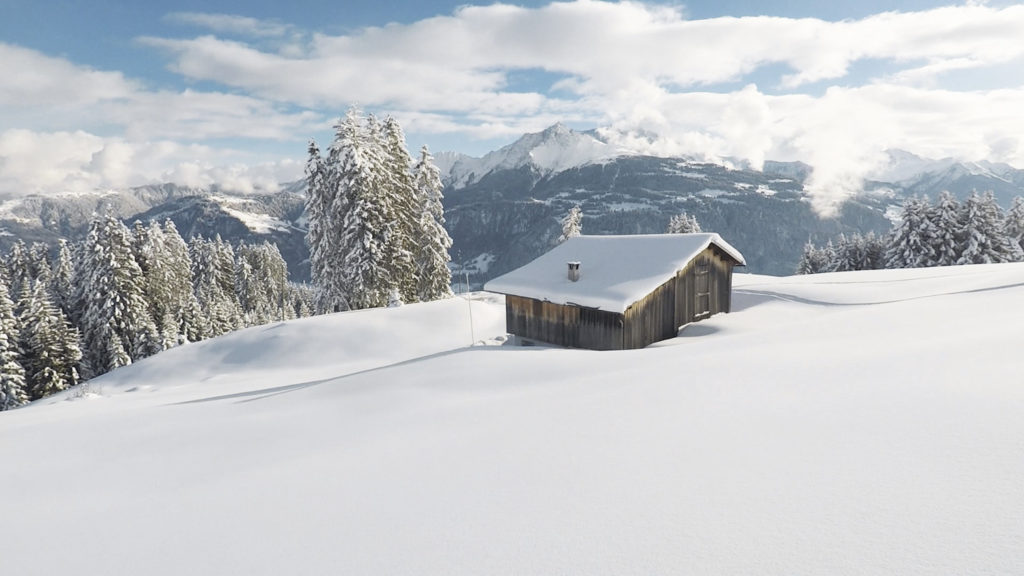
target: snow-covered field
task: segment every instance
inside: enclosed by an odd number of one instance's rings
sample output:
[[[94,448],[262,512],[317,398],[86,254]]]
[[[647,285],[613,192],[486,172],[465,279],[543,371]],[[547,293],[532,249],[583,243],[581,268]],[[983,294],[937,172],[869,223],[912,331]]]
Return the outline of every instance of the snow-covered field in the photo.
[[[290,575],[295,574],[1015,574],[1024,564],[1024,264],[782,277],[736,275],[733,313],[686,327],[678,338],[638,351],[607,352],[477,345],[504,332],[501,299],[480,293],[472,305],[473,333],[466,299],[344,314],[261,327],[176,349],[97,379],[83,392],[0,414],[0,574]]]

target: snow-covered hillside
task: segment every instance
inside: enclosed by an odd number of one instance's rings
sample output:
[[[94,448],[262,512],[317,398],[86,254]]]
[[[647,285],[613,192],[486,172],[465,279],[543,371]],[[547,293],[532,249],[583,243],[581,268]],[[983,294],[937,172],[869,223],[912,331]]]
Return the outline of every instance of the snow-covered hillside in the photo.
[[[1024,556],[1024,402],[1024,265],[1010,264],[789,277],[737,275],[732,313],[686,327],[678,338],[639,351],[609,352],[496,346],[505,322],[500,298],[481,294],[472,304],[473,333],[466,299],[349,313],[256,328],[166,352],[98,379],[76,397],[55,398],[0,415],[0,538],[4,574],[894,574],[1012,574]]]

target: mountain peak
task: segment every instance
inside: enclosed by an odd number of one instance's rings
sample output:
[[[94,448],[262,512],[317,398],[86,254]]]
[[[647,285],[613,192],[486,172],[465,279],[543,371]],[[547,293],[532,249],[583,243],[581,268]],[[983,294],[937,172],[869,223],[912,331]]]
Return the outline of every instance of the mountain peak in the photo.
[[[613,158],[628,154],[625,150],[608,144],[596,138],[593,132],[578,132],[559,121],[541,131],[525,134],[514,142],[479,158],[461,156],[451,164],[447,173],[447,181],[457,187],[468,185],[496,170],[513,169],[530,166],[545,175],[584,165],[608,161]]]

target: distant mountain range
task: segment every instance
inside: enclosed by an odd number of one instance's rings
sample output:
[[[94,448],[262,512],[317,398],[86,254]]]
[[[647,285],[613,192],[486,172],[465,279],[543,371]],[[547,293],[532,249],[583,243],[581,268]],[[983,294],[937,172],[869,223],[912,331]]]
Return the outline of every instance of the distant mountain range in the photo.
[[[684,210],[696,216],[706,230],[719,232],[747,256],[748,271],[781,275],[792,274],[805,241],[821,243],[842,233],[885,233],[904,198],[914,195],[934,196],[946,189],[963,198],[973,190],[992,190],[1003,205],[1024,192],[1024,172],[1004,164],[962,162],[952,159],[930,160],[899,150],[888,151],[888,162],[865,181],[865,192],[847,202],[835,219],[820,219],[813,211],[803,185],[813,168],[801,162],[766,161],[762,170],[735,168],[683,158],[654,157],[612,145],[597,131],[579,132],[558,124],[478,158],[452,154],[442,156],[438,163],[445,175],[447,217],[454,240],[453,255],[461,270],[482,281],[523,264],[551,247],[560,233],[559,220],[576,203],[584,212],[583,231],[590,234],[658,233],[664,231],[671,216]]]
[[[865,192],[847,202],[835,219],[820,219],[813,211],[803,185],[813,168],[801,162],[765,162],[762,170],[738,169],[687,158],[655,157],[614,145],[598,131],[579,131],[557,124],[478,158],[454,153],[438,153],[436,159],[446,184],[445,203],[456,281],[468,277],[474,286],[527,262],[553,246],[560,232],[559,219],[578,203],[584,212],[583,229],[586,234],[658,233],[664,231],[671,216],[684,210],[696,216],[705,230],[718,232],[745,255],[750,272],[784,275],[792,273],[805,241],[823,242],[842,233],[886,232],[899,205],[910,195],[934,196],[946,189],[963,198],[973,190],[991,190],[1005,207],[1016,196],[1024,196],[1024,172],[1005,164],[925,159],[897,149],[888,152],[889,162],[865,181]],[[83,239],[93,215],[110,213],[127,221],[172,218],[182,235],[220,236],[235,243],[269,240],[278,244],[294,280],[308,280],[308,250],[305,245],[304,182],[294,182],[272,193],[241,194],[215,189],[197,189],[168,184],[86,194],[11,198],[0,204],[0,249],[6,250],[15,239],[53,243],[59,238]]]

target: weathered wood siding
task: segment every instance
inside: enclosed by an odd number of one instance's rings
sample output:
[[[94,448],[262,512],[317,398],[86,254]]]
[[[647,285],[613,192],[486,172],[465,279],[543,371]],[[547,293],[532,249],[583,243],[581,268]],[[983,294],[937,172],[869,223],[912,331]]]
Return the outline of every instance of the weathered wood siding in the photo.
[[[716,313],[729,311],[731,302],[732,271],[735,261],[720,249],[712,245],[692,260],[671,279],[631,306],[622,314],[572,305],[563,305],[512,295],[506,295],[506,318],[508,331],[522,338],[541,341],[563,346],[602,350],[612,350],[642,348],[654,342],[677,336],[679,326],[706,318]]]
[[[622,349],[622,315],[597,309],[568,305],[562,305],[518,296],[506,295],[506,321],[507,331],[522,338],[541,341],[563,346],[600,350]]]
[[[655,342],[676,336],[680,326],[709,317],[716,313],[729,311],[731,296],[732,270],[735,262],[720,249],[712,245],[692,260],[671,279],[631,306],[624,314],[624,349],[641,348]]]
[[[579,339],[579,347],[595,350],[623,350],[623,329],[624,323],[622,314],[590,308],[580,308]]]

